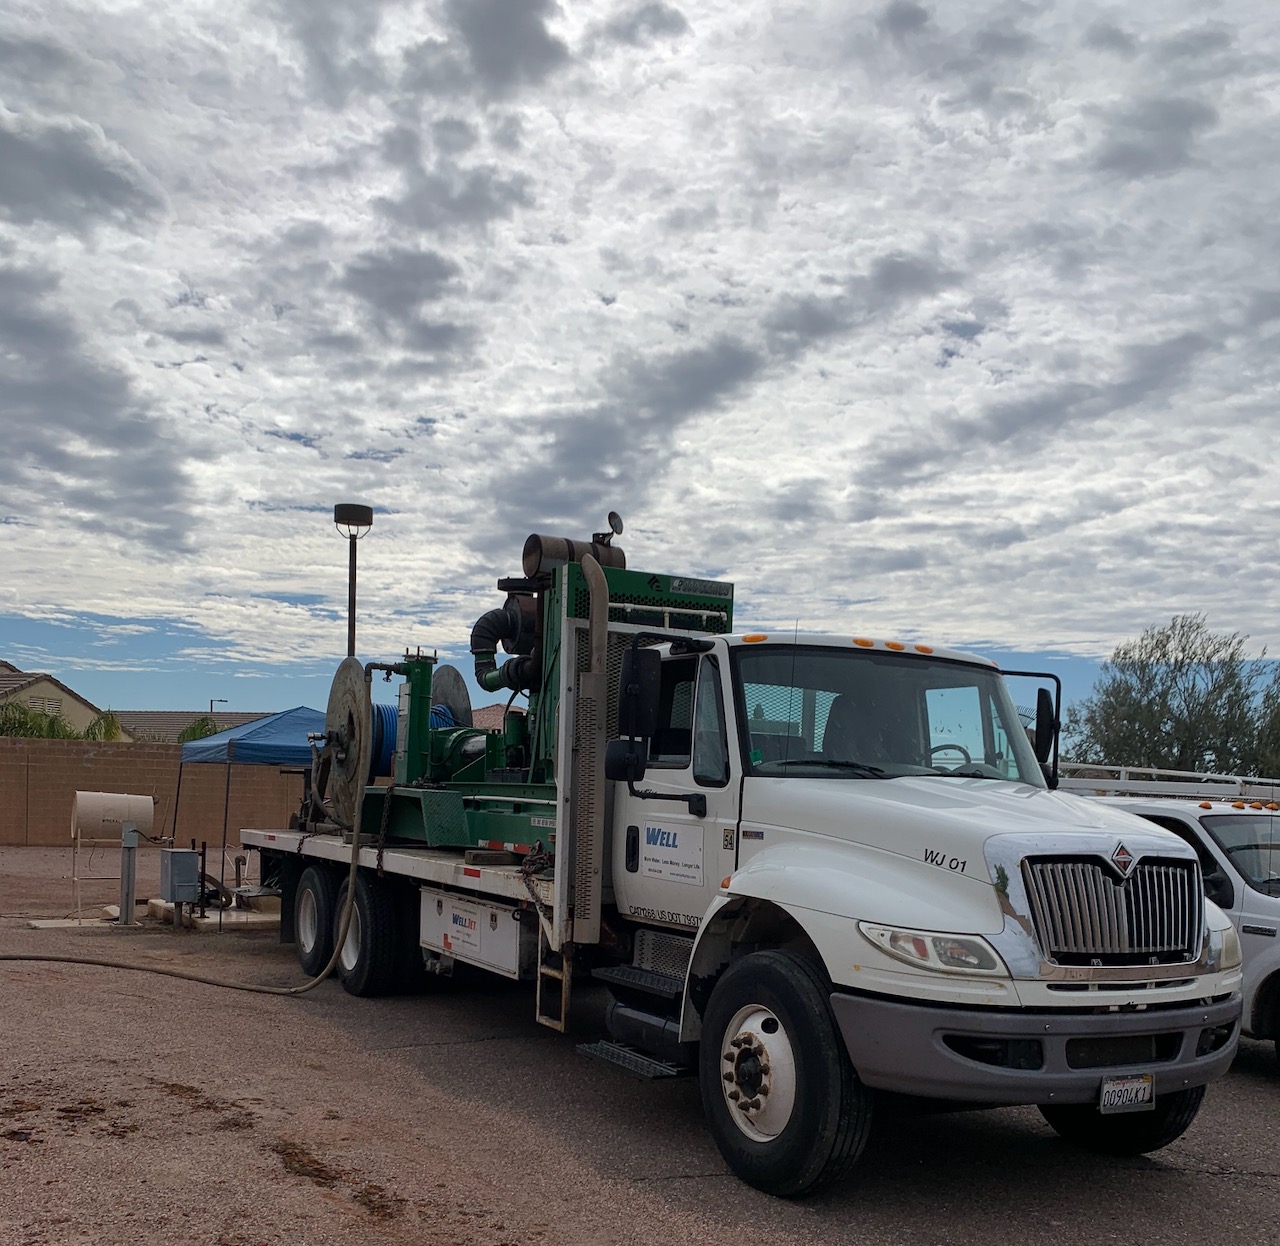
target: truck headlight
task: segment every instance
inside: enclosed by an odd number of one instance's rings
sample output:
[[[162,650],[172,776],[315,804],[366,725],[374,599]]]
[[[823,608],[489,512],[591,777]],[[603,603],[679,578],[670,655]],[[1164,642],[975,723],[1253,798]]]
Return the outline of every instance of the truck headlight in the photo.
[[[890,955],[915,967],[950,973],[1008,975],[1007,968],[993,947],[983,938],[971,935],[957,935],[891,927],[865,922],[858,922],[859,932],[873,944]]]
[[[1223,928],[1210,930],[1210,962],[1222,971],[1237,968],[1242,964],[1242,948],[1236,928],[1232,923]]]

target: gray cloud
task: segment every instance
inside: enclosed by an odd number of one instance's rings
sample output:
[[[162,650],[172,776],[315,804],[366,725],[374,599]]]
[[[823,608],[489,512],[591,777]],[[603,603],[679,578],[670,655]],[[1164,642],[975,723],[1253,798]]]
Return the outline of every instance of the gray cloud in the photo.
[[[881,13],[877,19],[877,25],[884,32],[896,40],[902,40],[923,30],[929,25],[931,19],[929,10],[911,0],[892,0]]]
[[[1086,29],[1083,40],[1085,46],[1095,50],[1112,52],[1127,59],[1131,58],[1137,53],[1137,45],[1133,37],[1114,24],[1106,21],[1095,21]]]
[[[108,141],[100,128],[78,118],[39,118],[0,111],[0,213],[22,226],[41,221],[79,232],[105,220],[129,227],[160,210],[163,202],[149,175],[118,145]]]
[[[1220,344],[1202,334],[1184,333],[1156,343],[1132,343],[1122,350],[1123,363],[1114,379],[1098,383],[1066,379],[1011,401],[989,404],[979,416],[946,420],[924,444],[914,438],[895,444],[882,443],[863,458],[857,477],[876,501],[870,503],[873,514],[895,487],[926,482],[958,470],[965,454],[976,452],[986,456],[999,449],[1004,456],[1019,445],[1030,453],[1042,453],[1049,442],[1068,429],[1074,431],[1112,419],[1141,404],[1160,403],[1184,383],[1190,371]]]
[[[368,303],[379,316],[402,322],[410,321],[423,303],[440,299],[448,292],[461,271],[457,264],[434,251],[393,248],[383,253],[365,252],[349,265],[341,281],[342,286]]]
[[[1234,40],[1232,32],[1225,26],[1208,24],[1184,30],[1156,44],[1152,53],[1158,61],[1175,62],[1206,57],[1225,51],[1233,46]]]
[[[811,296],[789,296],[782,299],[764,318],[763,323],[770,352],[777,358],[795,358],[821,339],[847,331],[852,320],[848,300],[841,298],[822,299]]]
[[[473,148],[479,140],[479,134],[477,128],[466,120],[455,117],[445,117],[432,124],[432,136],[438,149],[449,155],[459,154]]]
[[[59,73],[64,73],[73,67],[74,60],[63,47],[45,38],[14,37],[0,32],[0,65],[11,78],[21,77],[24,81],[38,81]]]
[[[393,221],[416,230],[431,231],[470,227],[482,227],[494,220],[510,217],[516,208],[533,206],[530,179],[522,173],[504,174],[494,164],[464,169],[441,162],[433,171],[416,170],[406,173],[407,190],[400,198],[376,197],[373,202],[377,210]]]
[[[13,503],[38,498],[37,505],[54,506],[56,517],[91,532],[107,531],[162,551],[174,552],[185,548],[191,525],[186,447],[149,412],[121,373],[95,362],[86,344],[53,302],[59,283],[55,275],[26,268],[0,268],[0,286],[7,292],[0,304],[0,423],[4,428],[5,453],[0,458],[0,492]],[[48,491],[51,476],[59,481],[56,493]]]
[[[354,5],[344,0],[276,0],[275,10],[293,34],[305,56],[309,84],[321,101],[334,110],[342,109],[354,93],[375,93],[385,85],[388,74],[374,45],[380,24],[383,0],[362,0]]]
[[[446,0],[445,11],[450,23],[463,40],[472,68],[483,87],[492,95],[506,95],[524,86],[538,83],[568,61],[568,49],[564,43],[547,32],[545,18],[556,9],[551,0]]]
[[[1173,172],[1191,163],[1193,143],[1205,131],[1217,125],[1219,118],[1216,109],[1199,100],[1182,97],[1157,97],[1139,100],[1110,117],[1110,132],[1093,153],[1092,164],[1097,170],[1130,178],[1154,176]]]
[[[650,2],[620,12],[605,23],[603,33],[606,38],[633,46],[644,46],[661,37],[677,37],[689,31],[688,21],[679,9],[661,2]]]
[[[960,275],[937,260],[924,256],[898,252],[878,257],[871,263],[868,274],[868,282],[872,305],[878,308],[888,308],[910,299],[928,297],[954,286],[960,281]]]

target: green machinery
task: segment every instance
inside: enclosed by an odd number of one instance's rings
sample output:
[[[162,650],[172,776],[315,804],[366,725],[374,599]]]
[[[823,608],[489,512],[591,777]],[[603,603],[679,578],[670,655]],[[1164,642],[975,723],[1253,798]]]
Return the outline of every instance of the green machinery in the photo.
[[[596,823],[597,846],[603,829],[603,766],[594,749],[581,748],[587,720],[599,738],[615,720],[617,680],[621,654],[638,631],[724,633],[732,627],[733,587],[728,583],[626,569],[624,552],[611,542],[622,522],[611,514],[612,533],[596,534],[591,543],[532,535],[524,545],[524,577],[498,581],[508,595],[503,606],[478,619],[470,640],[479,686],[511,695],[501,731],[473,727],[468,693],[459,672],[418,651],[391,665],[344,660],[331,687],[324,746],[319,749],[302,821],[309,831],[342,830],[348,837],[358,821],[361,837],[371,843],[498,851],[526,856],[535,846],[554,854],[557,835],[571,829],[574,784],[589,797],[581,802]],[[368,687],[374,670],[402,678],[392,781],[369,782],[374,746]],[[590,686],[592,609],[605,612],[603,652],[597,654],[596,704],[584,710],[583,694]],[[520,694],[527,696],[527,713],[510,712]],[[495,650],[499,642],[512,657],[498,666]]]

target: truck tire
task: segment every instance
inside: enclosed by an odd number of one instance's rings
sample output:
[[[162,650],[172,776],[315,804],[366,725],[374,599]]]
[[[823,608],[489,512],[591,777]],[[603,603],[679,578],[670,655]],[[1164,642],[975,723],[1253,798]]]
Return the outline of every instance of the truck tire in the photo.
[[[394,897],[386,884],[361,872],[356,877],[353,910],[349,927],[336,966],[336,971],[345,989],[353,996],[367,997],[386,993],[393,985],[397,964],[397,927]],[[347,891],[345,880],[338,893],[333,920],[335,942],[341,923],[342,910]]]
[[[1102,1115],[1092,1104],[1040,1106],[1040,1112],[1049,1125],[1065,1140],[1084,1149],[1108,1155],[1130,1156],[1148,1153],[1165,1147],[1180,1137],[1189,1127],[1199,1111],[1205,1092],[1204,1085],[1174,1092],[1158,1098],[1153,1110],[1136,1113]]]
[[[309,977],[314,976],[327,965],[333,951],[334,919],[336,900],[336,886],[331,873],[312,864],[305,869],[299,879],[294,900],[294,929],[298,960],[302,969]]]
[[[730,966],[714,987],[705,1013],[699,1061],[700,1088],[705,1115],[720,1152],[732,1171],[748,1184],[775,1196],[794,1197],[809,1193],[839,1177],[864,1149],[871,1121],[872,1093],[859,1081],[851,1065],[830,1009],[830,985],[820,967],[808,958],[787,951],[769,950],[750,954]]]

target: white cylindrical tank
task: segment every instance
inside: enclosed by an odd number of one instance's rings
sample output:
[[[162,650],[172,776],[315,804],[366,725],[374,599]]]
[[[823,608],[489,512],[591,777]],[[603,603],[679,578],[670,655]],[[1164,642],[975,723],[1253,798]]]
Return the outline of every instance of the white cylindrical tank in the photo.
[[[122,824],[132,823],[142,835],[149,835],[152,831],[154,812],[154,798],[149,796],[115,793],[77,791],[74,796],[72,815],[72,839],[120,839]]]

